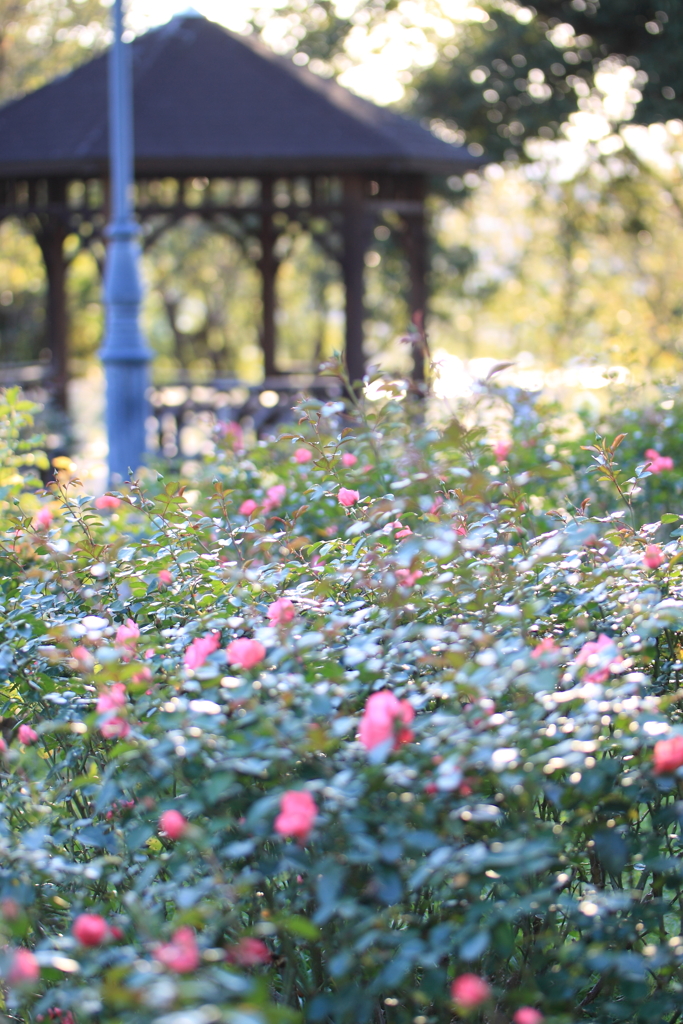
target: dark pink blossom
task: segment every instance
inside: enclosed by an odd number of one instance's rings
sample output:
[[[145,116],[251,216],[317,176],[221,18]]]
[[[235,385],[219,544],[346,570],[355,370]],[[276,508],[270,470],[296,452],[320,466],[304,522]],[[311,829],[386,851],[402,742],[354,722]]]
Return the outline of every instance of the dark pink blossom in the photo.
[[[317,816],[317,808],[314,800],[310,792],[299,790],[292,790],[283,794],[281,801],[281,810],[274,823],[275,830],[279,835],[295,837],[301,844],[306,841]]]
[[[244,515],[249,517],[255,512],[258,507],[258,503],[252,498],[249,498],[243,501],[238,510],[240,514]]]
[[[96,709],[98,713],[106,713],[124,706],[126,704],[127,696],[125,684],[118,682],[113,684],[99,695]]]
[[[36,957],[30,950],[23,948],[19,948],[14,951],[7,974],[6,979],[10,986],[20,986],[29,985],[37,982],[40,976],[40,966]]]
[[[244,449],[244,439],[243,430],[240,424],[234,421],[230,421],[221,425],[221,431],[227,442],[231,444],[233,450],[240,451]]]
[[[89,947],[95,947],[104,943],[110,936],[110,929],[105,919],[101,915],[88,913],[82,913],[75,920],[72,927],[72,933],[78,942],[82,945]]]
[[[493,453],[497,462],[501,463],[507,460],[507,458],[513,446],[511,441],[498,440],[493,447]]]
[[[18,729],[18,737],[20,742],[25,745],[29,745],[35,742],[38,738],[38,733],[27,724],[21,724]]]
[[[350,452],[347,451],[342,454],[341,461],[344,467],[349,468],[353,467],[358,461],[357,456]]]
[[[664,471],[672,470],[674,467],[674,463],[671,457],[659,454],[655,449],[647,449],[645,455],[647,460],[645,468],[652,474],[658,474]]]
[[[278,484],[269,488],[266,492],[266,499],[263,504],[264,512],[269,512],[280,506],[286,495],[286,486],[283,484]]]
[[[395,569],[396,578],[400,585],[406,588],[409,588],[413,587],[417,580],[423,576],[423,572],[419,570],[412,571],[406,568]]]
[[[357,490],[341,487],[338,493],[338,503],[347,508],[351,507],[359,501],[360,497],[359,493]]]
[[[220,636],[219,632],[215,631],[203,637],[199,637],[194,639],[187,648],[184,655],[184,664],[186,668],[193,670],[202,666],[210,655],[218,649],[220,642]]]
[[[244,967],[254,966],[267,963],[271,960],[272,954],[264,942],[256,938],[250,937],[244,937],[235,945],[227,951],[227,959],[232,962]]]
[[[266,649],[262,643],[254,639],[242,637],[234,640],[229,644],[226,650],[226,656],[229,664],[247,669],[251,669],[265,658],[266,654]]]
[[[586,665],[592,670],[584,676],[584,681],[600,684],[605,682],[609,677],[612,671],[623,661],[623,657],[617,650],[613,640],[605,634],[600,634],[597,640],[585,643],[574,660],[578,666]]]
[[[550,637],[546,637],[532,650],[531,655],[534,659],[539,659],[544,655],[556,652],[558,649],[557,645],[554,639]]]
[[[48,506],[42,506],[33,516],[32,524],[34,529],[43,528],[48,528],[53,520],[53,514]]]
[[[646,546],[643,562],[645,566],[651,569],[656,569],[662,565],[665,560],[664,555],[661,549],[658,545],[651,544]]]
[[[177,973],[188,973],[197,969],[200,962],[200,956],[194,932],[190,927],[184,926],[175,931],[170,942],[159,946],[154,953],[155,959],[171,970]]]
[[[489,984],[482,978],[472,973],[466,973],[455,979],[451,986],[451,997],[457,1009],[462,1010],[474,1009],[491,998],[492,993]]]
[[[125,738],[130,732],[130,725],[126,720],[119,717],[113,717],[103,722],[99,730],[106,739]]]
[[[296,612],[295,606],[291,600],[285,597],[281,597],[271,604],[266,612],[272,625],[284,625],[289,623],[294,619]]]
[[[301,447],[295,450],[294,454],[294,458],[297,463],[302,465],[310,462],[313,458],[313,454],[310,449]]]
[[[409,701],[398,699],[390,690],[382,690],[371,695],[367,700],[359,728],[359,740],[369,751],[393,737],[395,750],[403,744],[413,739],[413,732],[405,727],[415,718],[415,712]]]
[[[181,838],[186,833],[188,826],[187,820],[178,810],[170,809],[161,814],[159,821],[160,831],[175,841]]]
[[[94,503],[96,508],[99,510],[112,509],[112,510],[118,508],[121,504],[121,499],[113,495],[106,494],[97,498]]]
[[[513,1024],[542,1024],[544,1017],[537,1009],[530,1007],[521,1007],[513,1014]]]
[[[128,618],[125,624],[118,627],[116,635],[116,643],[130,650],[134,650],[136,642],[140,635],[140,631],[138,626],[132,619]]]
[[[683,736],[678,735],[665,740],[660,740],[654,745],[653,764],[655,774],[670,774],[683,764]]]

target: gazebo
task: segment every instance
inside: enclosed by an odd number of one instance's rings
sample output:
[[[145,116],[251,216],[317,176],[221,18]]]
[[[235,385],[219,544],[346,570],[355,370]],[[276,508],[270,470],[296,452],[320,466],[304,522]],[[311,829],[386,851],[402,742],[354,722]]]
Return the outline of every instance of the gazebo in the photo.
[[[388,209],[394,213],[410,267],[410,306],[413,313],[426,306],[426,243],[424,202],[430,176],[460,174],[482,162],[463,149],[438,139],[419,124],[366,101],[274,53],[254,39],[237,35],[200,16],[186,13],[134,40],[132,47],[134,92],[135,210],[142,227],[142,245],[150,247],[163,231],[192,213],[241,238],[257,240],[262,287],[261,341],[266,379],[277,376],[276,304],[277,238],[290,221],[298,221],[340,265],[345,289],[347,366],[352,380],[363,377],[363,262],[377,219]],[[108,215],[107,53],[103,53],[68,74],[0,109],[0,218],[19,217],[33,230],[44,257],[48,283],[47,346],[51,352],[51,386],[57,402],[64,403],[68,368],[65,238],[76,235],[82,248],[103,237]],[[414,349],[415,378],[423,376],[422,356]]]

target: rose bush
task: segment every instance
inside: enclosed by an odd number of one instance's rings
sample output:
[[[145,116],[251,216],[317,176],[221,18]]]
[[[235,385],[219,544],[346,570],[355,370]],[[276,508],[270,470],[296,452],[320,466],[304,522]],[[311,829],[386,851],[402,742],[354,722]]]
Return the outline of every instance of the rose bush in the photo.
[[[566,434],[526,396],[487,385],[484,398],[508,409],[506,448],[465,416],[431,428],[398,385],[387,382],[382,400],[346,412],[340,404],[303,403],[298,428],[276,444],[221,449],[184,484],[146,476],[103,503],[82,494],[63,467],[45,494],[12,480],[3,496],[1,686],[0,925],[4,1010],[12,1019],[174,1024],[289,1022],[440,1024],[458,1017],[501,1024],[678,1020],[683,946],[681,639],[683,635],[682,520],[663,492],[651,492],[646,447],[675,464],[655,476],[678,494],[678,454],[655,434],[638,443]]]

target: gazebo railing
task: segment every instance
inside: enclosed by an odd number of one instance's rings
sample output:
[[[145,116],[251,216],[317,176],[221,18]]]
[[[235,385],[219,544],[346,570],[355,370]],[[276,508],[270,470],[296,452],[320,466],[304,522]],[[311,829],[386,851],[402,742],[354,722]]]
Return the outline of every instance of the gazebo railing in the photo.
[[[323,401],[338,401],[343,395],[343,384],[338,378],[299,374],[283,375],[267,378],[259,385],[248,385],[236,379],[216,380],[206,384],[172,384],[155,386],[150,389],[150,414],[147,421],[147,450],[166,460],[200,457],[213,452],[217,432],[228,432],[232,423],[259,438],[277,434],[279,426],[295,420],[294,406],[302,396],[310,395]]]

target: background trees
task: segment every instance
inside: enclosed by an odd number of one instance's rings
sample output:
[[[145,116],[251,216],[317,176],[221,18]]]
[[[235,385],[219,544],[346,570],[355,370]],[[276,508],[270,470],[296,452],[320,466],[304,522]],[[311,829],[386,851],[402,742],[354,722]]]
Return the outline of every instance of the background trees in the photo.
[[[353,81],[354,64],[400,38],[405,44],[404,66],[395,77],[399,108],[430,123],[434,131],[499,161],[483,173],[435,183],[431,334],[436,346],[463,356],[531,353],[547,363],[586,353],[614,362],[635,359],[650,370],[673,370],[679,360],[681,231],[680,120],[683,116],[683,15],[674,0],[539,0],[530,8],[508,0],[487,0],[461,8],[440,0],[376,0],[355,4],[296,2],[255,10],[252,26],[267,42],[317,74]],[[235,372],[252,380],[259,376],[255,280],[243,253],[221,237],[189,223],[153,247],[145,258],[150,293],[145,312],[146,329],[158,354],[156,370],[167,378],[183,369],[198,377]],[[87,57],[107,42],[107,10],[94,0],[4,0],[0,5],[0,99],[36,86]],[[330,353],[341,340],[339,279],[335,269],[306,236],[284,238],[279,280],[283,366],[297,369]],[[36,247],[13,223],[0,225],[0,354],[4,360],[37,359],[42,347],[42,272]],[[368,351],[375,360],[398,366],[406,317],[402,257],[381,225],[368,258]],[[77,371],[93,361],[102,328],[99,269],[89,253],[75,257],[70,274],[73,355]]]

